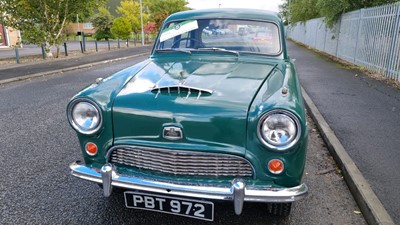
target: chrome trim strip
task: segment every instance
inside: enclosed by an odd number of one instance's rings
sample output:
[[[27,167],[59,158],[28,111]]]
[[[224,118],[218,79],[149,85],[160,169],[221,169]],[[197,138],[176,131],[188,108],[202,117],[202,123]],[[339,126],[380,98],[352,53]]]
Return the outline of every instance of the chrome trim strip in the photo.
[[[308,192],[308,187],[304,183],[291,188],[283,188],[263,187],[247,185],[240,179],[235,179],[232,185],[218,186],[201,186],[195,183],[189,184],[181,184],[170,182],[165,182],[135,177],[122,176],[113,171],[109,177],[105,178],[106,182],[111,182],[112,186],[121,188],[145,191],[168,195],[173,195],[216,200],[234,201],[235,212],[240,214],[243,202],[269,202],[278,203],[293,202],[304,198]],[[74,162],[70,164],[71,174],[76,177],[98,183],[103,183],[102,175],[99,169],[89,167],[80,162]]]

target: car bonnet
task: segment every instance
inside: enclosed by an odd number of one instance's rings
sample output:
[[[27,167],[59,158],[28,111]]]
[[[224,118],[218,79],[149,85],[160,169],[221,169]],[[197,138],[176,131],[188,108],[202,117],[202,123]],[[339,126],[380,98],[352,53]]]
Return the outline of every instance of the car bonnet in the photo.
[[[192,147],[197,145],[220,151],[225,148],[243,156],[246,143],[246,120],[249,107],[263,82],[273,69],[274,65],[234,61],[235,62],[219,61],[208,62],[202,61],[189,60],[177,62],[158,62],[154,61],[149,64],[129,81],[114,100],[113,113],[114,135],[116,144],[143,144],[150,145],[178,143],[185,144],[190,143]],[[182,133],[172,141],[164,131],[173,128]]]

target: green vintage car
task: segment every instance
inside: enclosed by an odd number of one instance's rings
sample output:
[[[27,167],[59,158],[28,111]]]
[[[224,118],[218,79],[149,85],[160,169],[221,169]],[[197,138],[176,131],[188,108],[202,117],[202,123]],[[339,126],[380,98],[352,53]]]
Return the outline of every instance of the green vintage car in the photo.
[[[74,176],[97,183],[103,188],[104,196],[109,197],[114,192],[123,190],[127,207],[158,211],[207,220],[214,220],[214,201],[232,201],[235,214],[241,214],[244,202],[266,202],[266,212],[283,216],[289,215],[292,203],[307,196],[308,188],[302,181],[306,155],[308,133],[305,112],[299,83],[293,63],[287,54],[282,21],[278,14],[261,10],[229,9],[211,9],[180,12],[168,17],[163,24],[149,59],[119,72],[105,79],[99,79],[72,98],[67,107],[68,120],[77,133],[84,160],[69,164]],[[258,41],[253,37],[260,32],[268,33],[269,41]],[[252,32],[242,35],[244,29]]]

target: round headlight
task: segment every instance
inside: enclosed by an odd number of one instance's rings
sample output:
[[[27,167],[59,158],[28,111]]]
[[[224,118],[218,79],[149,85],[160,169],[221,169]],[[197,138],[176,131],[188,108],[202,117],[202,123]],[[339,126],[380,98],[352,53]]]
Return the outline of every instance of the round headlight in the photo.
[[[80,100],[82,99],[71,102],[68,108],[68,113],[67,113],[69,121],[74,129],[83,134],[92,134],[96,132],[100,129],[102,120],[100,110],[96,104],[88,100]]]
[[[258,133],[259,137],[263,144],[272,149],[277,150],[284,150],[289,148],[293,146],[298,140],[300,136],[300,127],[298,119],[291,113],[286,111],[279,110],[275,110],[267,113],[261,117],[258,127]]]

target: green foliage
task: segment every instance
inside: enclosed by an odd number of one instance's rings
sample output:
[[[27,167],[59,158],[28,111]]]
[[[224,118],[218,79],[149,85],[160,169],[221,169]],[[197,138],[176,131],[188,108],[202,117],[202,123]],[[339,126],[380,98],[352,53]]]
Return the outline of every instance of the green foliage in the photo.
[[[325,17],[325,20],[329,27],[335,24],[342,14],[348,12],[360,9],[388,4],[397,2],[400,0],[318,0],[317,7],[320,8],[320,12],[323,17]]]
[[[76,22],[76,17],[78,14],[80,22],[81,21],[86,21],[90,20],[93,15],[97,10],[98,8],[103,7],[104,7],[107,1],[108,0],[45,0],[48,1],[65,2],[69,2],[69,3],[71,10],[68,20],[72,22]]]
[[[100,9],[99,7],[99,12],[95,15],[92,21],[93,25],[96,29],[96,31],[93,37],[97,40],[105,39],[106,40],[114,38],[111,32],[111,28],[113,23],[113,18],[109,11],[106,8],[102,7]]]
[[[6,24],[7,25],[22,31],[24,35],[24,39],[32,43],[39,44],[45,43],[45,49],[49,56],[52,56],[50,52],[50,46],[59,46],[62,40],[63,29],[68,22],[75,19],[77,14],[81,15],[81,17],[87,17],[101,4],[105,2],[105,0],[34,0],[0,0],[0,15],[6,15],[4,19]]]
[[[170,14],[181,11],[188,10],[186,6],[187,3],[186,0],[142,0],[143,12],[143,24],[147,24],[149,22],[155,22],[155,29],[158,30],[165,18],[169,16]],[[115,9],[116,13],[121,17],[123,17],[128,20],[132,27],[132,31],[135,33],[140,33],[141,29],[140,12],[140,0],[108,0],[107,4],[111,10]]]
[[[139,33],[141,30],[140,6],[140,5],[138,1],[128,0],[123,0],[117,8],[116,12],[122,17],[129,21],[131,25],[131,30],[136,33]],[[143,13],[143,19],[146,21],[147,17],[146,13]]]
[[[132,29],[131,25],[128,19],[124,17],[120,17],[116,19],[115,19],[111,28],[111,33],[116,37],[120,39],[126,39],[130,38],[132,30]]]
[[[301,21],[304,22],[307,20],[314,18],[317,18],[321,16],[319,10],[316,5],[318,0],[297,0],[295,1],[291,1],[289,6],[290,12],[290,18],[293,23]]]
[[[165,19],[167,17],[172,14],[176,12],[188,10],[188,7],[186,7],[187,2],[184,0],[152,0],[149,4],[150,16],[150,20],[154,22],[155,22],[155,26],[157,30],[161,27],[162,23]]]
[[[118,15],[116,11],[117,8],[121,1],[122,0],[107,0],[107,2],[106,6],[109,10],[112,16],[113,15],[114,17],[118,17]]]
[[[120,4],[122,0],[107,0],[106,6],[109,10],[111,14],[115,17],[117,17],[121,15],[117,13],[117,7],[121,5]],[[152,0],[142,0],[143,8],[144,8],[143,11],[146,12],[146,9],[149,4],[149,2]],[[141,1],[139,0],[133,0],[138,3]]]
[[[285,26],[286,24],[287,26],[290,20],[290,18],[289,3],[287,2],[282,3],[284,4],[279,5],[279,13],[282,15]]]
[[[343,13],[349,11],[350,5],[347,0],[318,0],[317,5],[317,6],[320,10],[321,16],[325,17],[325,21],[328,26],[331,27],[335,24]]]
[[[372,7],[378,6],[399,2],[399,0],[346,0],[348,5],[349,5],[348,11],[356,10],[358,9]]]
[[[398,2],[400,0],[285,0],[283,4],[280,7],[280,12],[282,13],[283,17],[288,19],[292,23],[301,21],[303,22],[307,20],[319,17],[325,17],[325,20],[329,27],[335,24],[342,14],[347,12],[364,8],[372,7],[377,6]]]

